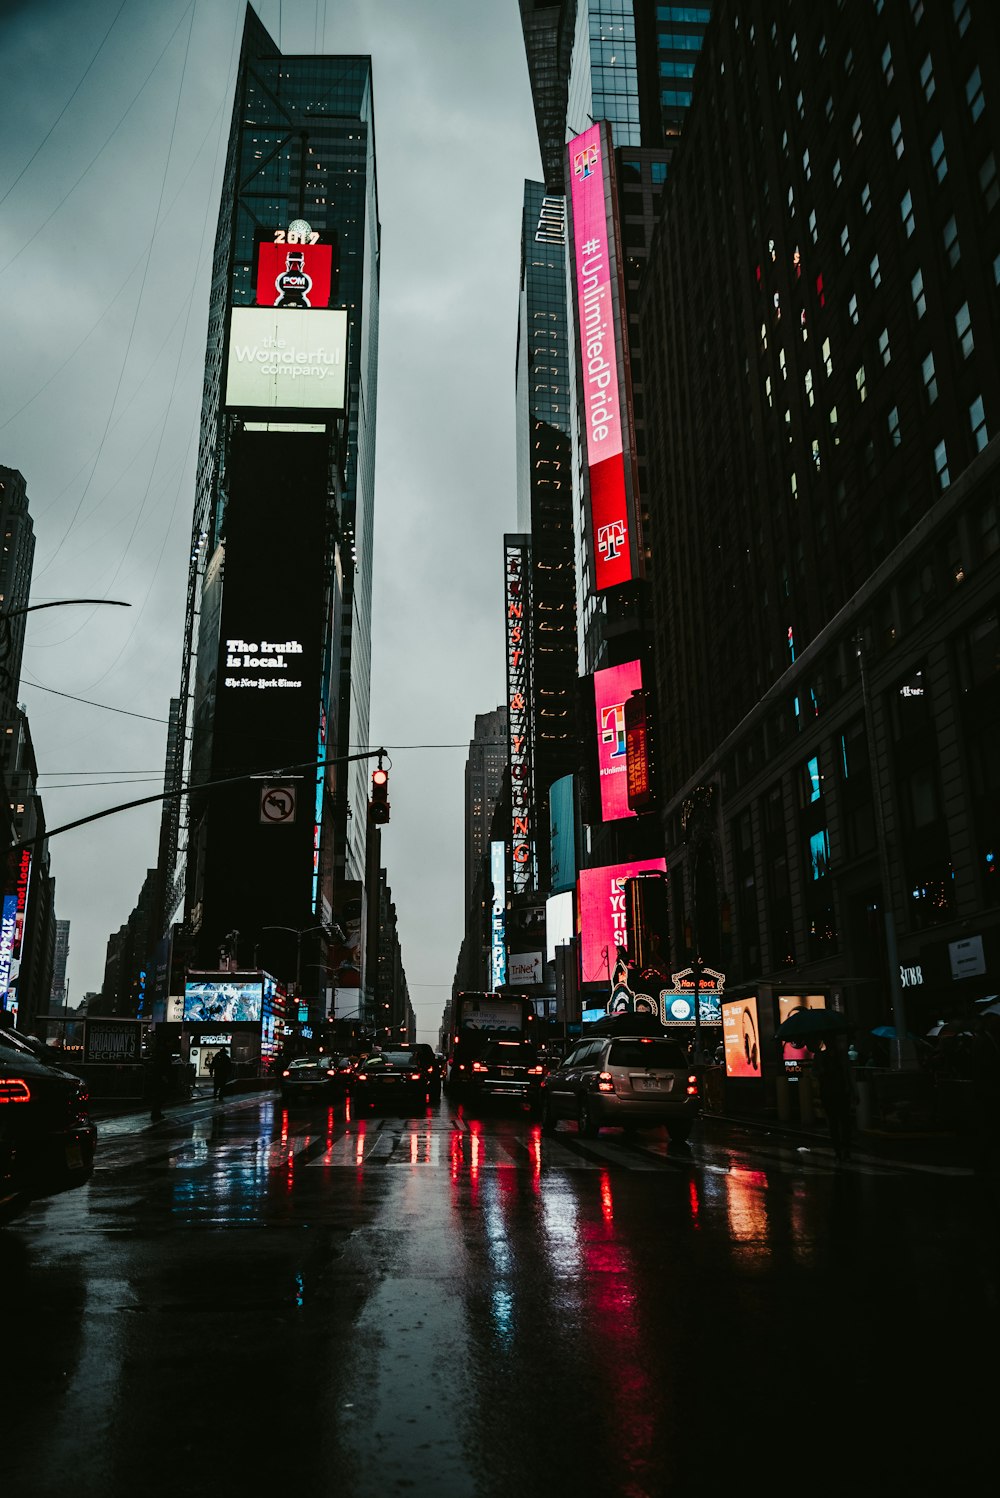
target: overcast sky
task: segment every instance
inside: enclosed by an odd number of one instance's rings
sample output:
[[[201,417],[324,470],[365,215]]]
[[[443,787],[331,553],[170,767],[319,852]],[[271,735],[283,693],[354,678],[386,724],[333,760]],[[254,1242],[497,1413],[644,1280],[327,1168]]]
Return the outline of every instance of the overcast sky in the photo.
[[[128,600],[131,609],[58,608],[30,616],[20,696],[28,711],[49,828],[160,788],[169,698],[177,693],[212,250],[245,0],[0,0],[0,347],[0,462],[24,473],[37,540],[31,602],[84,596]],[[372,54],[382,237],[371,744],[392,746],[391,823],[383,832],[383,859],[397,907],[403,958],[421,1038],[435,1041],[463,930],[463,769],[476,715],[503,701],[502,532],[515,529],[514,376],[522,182],[541,174],[516,0],[259,0],[257,12],[284,52]],[[58,917],[70,920],[69,1001],[101,986],[108,935],[126,921],[156,854],[159,808],[122,814],[50,839]]]

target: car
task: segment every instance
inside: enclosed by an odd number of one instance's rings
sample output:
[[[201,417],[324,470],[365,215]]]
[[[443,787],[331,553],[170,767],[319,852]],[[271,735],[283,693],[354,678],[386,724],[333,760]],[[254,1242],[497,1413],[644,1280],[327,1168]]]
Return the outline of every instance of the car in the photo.
[[[10,1221],[35,1200],[86,1184],[92,1175],[98,1131],[89,1116],[89,1094],[85,1083],[16,1039],[9,1030],[0,1031],[0,1225]]]
[[[376,1106],[404,1105],[410,1109],[424,1109],[431,1088],[422,1060],[416,1047],[401,1047],[374,1052],[359,1060],[350,1082],[351,1111],[355,1118]]]
[[[329,1104],[343,1098],[346,1093],[345,1075],[339,1067],[339,1058],[328,1054],[307,1054],[290,1060],[282,1072],[280,1082],[281,1101],[287,1106],[319,1102]]]
[[[665,1034],[619,1033],[582,1039],[570,1049],[561,1064],[546,1076],[542,1108],[543,1129],[549,1133],[561,1118],[574,1119],[582,1135],[594,1138],[602,1126],[620,1125],[628,1129],[665,1125],[672,1141],[685,1142],[702,1107],[698,1082],[689,1065],[683,1046]]]
[[[442,1087],[442,1072],[437,1058],[431,1046],[426,1044],[417,1043],[409,1047],[424,1071],[427,1081],[429,1099],[433,1103],[440,1102]]]
[[[541,1110],[546,1067],[534,1044],[518,1040],[494,1040],[487,1043],[479,1057],[472,1061],[464,1090],[466,1108],[488,1100],[515,1102],[537,1113]]]

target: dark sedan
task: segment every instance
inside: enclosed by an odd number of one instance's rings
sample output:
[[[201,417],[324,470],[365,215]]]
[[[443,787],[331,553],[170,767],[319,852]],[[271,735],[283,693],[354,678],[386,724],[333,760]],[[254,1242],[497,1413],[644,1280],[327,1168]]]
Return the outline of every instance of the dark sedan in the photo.
[[[488,1043],[478,1059],[473,1061],[465,1086],[464,1099],[467,1107],[486,1100],[514,1102],[535,1112],[541,1111],[543,1081],[547,1068],[533,1044],[520,1041],[495,1040]]]
[[[350,1086],[352,1113],[356,1118],[375,1106],[421,1110],[427,1105],[430,1083],[420,1056],[413,1048],[382,1050],[358,1061]]]
[[[97,1131],[89,1116],[87,1087],[81,1080],[11,1042],[9,1033],[0,1042],[0,1224],[9,1221],[33,1200],[84,1184],[92,1175]]]
[[[327,1054],[314,1054],[293,1058],[282,1072],[280,1084],[281,1100],[287,1106],[306,1105],[318,1103],[331,1104],[345,1096],[347,1071],[340,1067],[340,1058]]]

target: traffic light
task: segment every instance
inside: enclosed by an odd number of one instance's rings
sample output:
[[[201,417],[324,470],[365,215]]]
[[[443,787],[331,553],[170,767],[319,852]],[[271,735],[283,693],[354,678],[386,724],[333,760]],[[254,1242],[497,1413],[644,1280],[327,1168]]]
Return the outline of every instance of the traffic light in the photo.
[[[382,824],[389,822],[390,806],[388,799],[388,772],[379,766],[372,773],[370,809],[373,823]]]

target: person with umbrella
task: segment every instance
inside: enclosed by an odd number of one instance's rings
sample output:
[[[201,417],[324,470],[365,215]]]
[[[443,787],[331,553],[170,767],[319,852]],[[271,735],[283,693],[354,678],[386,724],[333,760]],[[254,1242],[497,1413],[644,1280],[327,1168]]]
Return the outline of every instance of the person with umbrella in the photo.
[[[827,1120],[836,1160],[840,1162],[849,1159],[854,1127],[854,1085],[847,1062],[836,1036],[831,1034],[821,1042],[814,1038],[810,1043],[819,1086],[820,1098]]]

